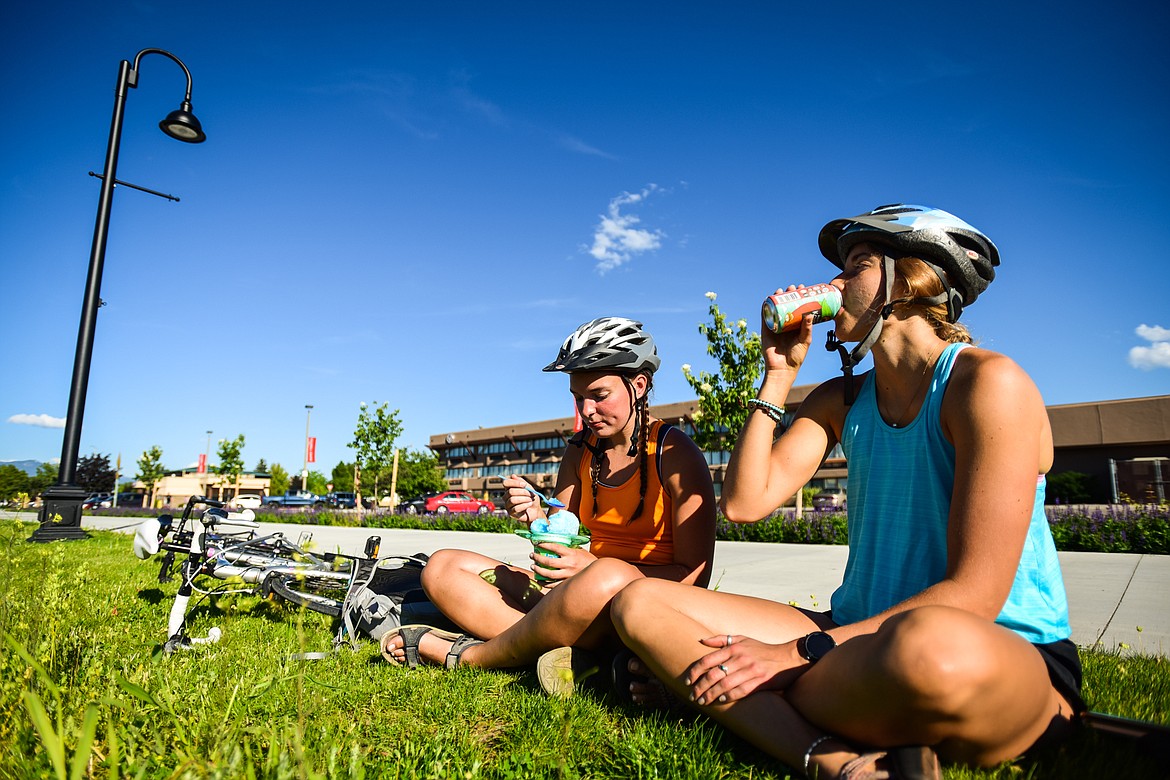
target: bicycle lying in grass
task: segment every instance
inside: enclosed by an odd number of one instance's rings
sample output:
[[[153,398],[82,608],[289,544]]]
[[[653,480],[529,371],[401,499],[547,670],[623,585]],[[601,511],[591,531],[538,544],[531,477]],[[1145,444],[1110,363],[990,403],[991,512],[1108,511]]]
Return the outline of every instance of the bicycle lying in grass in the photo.
[[[196,592],[206,597],[240,592],[275,597],[339,619],[357,578],[366,586],[378,570],[377,555],[381,537],[368,538],[364,558],[328,553],[317,556],[303,548],[306,538],[295,544],[279,532],[257,537],[254,532],[259,526],[251,509],[230,513],[221,502],[195,495],[188,501],[177,523],[169,514],[145,520],[135,532],[134,553],[144,561],[165,550],[158,577],[160,583],[170,582],[179,574],[179,588],[169,614],[165,652],[218,641],[223,633],[214,626],[205,637],[188,637],[186,623],[191,598]],[[208,589],[201,585],[201,577],[226,581],[220,588]],[[186,556],[176,565],[176,554]],[[195,506],[207,507],[196,514]]]

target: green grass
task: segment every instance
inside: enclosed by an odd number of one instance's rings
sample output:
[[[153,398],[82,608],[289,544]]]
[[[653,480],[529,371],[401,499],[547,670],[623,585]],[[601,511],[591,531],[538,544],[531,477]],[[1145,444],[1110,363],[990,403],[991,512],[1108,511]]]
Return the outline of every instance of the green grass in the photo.
[[[622,706],[606,695],[584,695],[565,701],[545,698],[530,672],[406,670],[383,664],[372,643],[313,662],[288,660],[291,653],[329,649],[331,632],[326,620],[249,596],[223,596],[192,612],[192,633],[203,634],[214,624],[224,629],[221,643],[167,657],[160,650],[175,583],[157,584],[158,564],[135,560],[127,535],[96,532],[86,541],[28,544],[34,524],[0,520],[0,777],[107,778],[578,778],[786,778],[790,770],[697,715],[674,720]],[[1166,659],[1086,652],[1086,696],[1093,709],[1166,723],[1170,704],[1170,663]],[[992,771],[947,768],[947,778],[1043,778],[1158,777],[1157,767],[1122,740],[1088,733],[1061,751]]]

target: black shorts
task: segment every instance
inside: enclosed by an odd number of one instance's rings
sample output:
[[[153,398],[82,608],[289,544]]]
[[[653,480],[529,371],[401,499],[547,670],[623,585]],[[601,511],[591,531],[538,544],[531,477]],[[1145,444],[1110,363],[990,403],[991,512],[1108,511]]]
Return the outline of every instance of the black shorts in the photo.
[[[1031,747],[1025,752],[1024,756],[1033,756],[1042,751],[1058,746],[1069,737],[1072,731],[1080,722],[1080,716],[1088,709],[1080,693],[1082,678],[1082,669],[1076,645],[1067,639],[1056,642],[1044,644],[1033,644],[1045,662],[1052,686],[1067,699],[1074,711],[1070,723],[1055,719]]]
[[[1044,644],[1033,644],[1043,658],[1053,687],[1067,699],[1074,709],[1074,714],[1078,716],[1088,709],[1081,695],[1082,677],[1082,669],[1076,645],[1069,638],[1055,642]]]
[[[1043,644],[1033,643],[1033,647],[1037,649],[1044,661],[1053,687],[1067,699],[1074,711],[1074,716],[1078,717],[1089,709],[1081,696],[1082,676],[1082,668],[1076,646],[1069,638],[1055,642]],[[821,614],[833,621],[832,611],[819,613],[808,611],[810,615]]]

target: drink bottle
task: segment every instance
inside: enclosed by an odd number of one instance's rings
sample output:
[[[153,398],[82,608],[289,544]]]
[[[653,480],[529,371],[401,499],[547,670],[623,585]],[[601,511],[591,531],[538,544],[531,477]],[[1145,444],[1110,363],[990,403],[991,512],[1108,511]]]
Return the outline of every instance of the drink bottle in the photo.
[[[799,328],[804,316],[808,314],[815,314],[814,324],[833,319],[842,305],[841,291],[831,284],[823,283],[771,295],[763,302],[762,311],[765,327],[774,332],[790,331]]]

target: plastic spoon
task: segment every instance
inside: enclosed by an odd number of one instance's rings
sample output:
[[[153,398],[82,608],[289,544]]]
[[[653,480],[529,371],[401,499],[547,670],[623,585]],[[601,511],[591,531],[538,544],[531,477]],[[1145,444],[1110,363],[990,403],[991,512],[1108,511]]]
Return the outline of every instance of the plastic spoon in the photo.
[[[551,498],[547,497],[529,484],[525,484],[524,486],[527,490],[538,498],[549,507],[557,509],[564,509],[566,504],[555,498]]]

